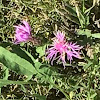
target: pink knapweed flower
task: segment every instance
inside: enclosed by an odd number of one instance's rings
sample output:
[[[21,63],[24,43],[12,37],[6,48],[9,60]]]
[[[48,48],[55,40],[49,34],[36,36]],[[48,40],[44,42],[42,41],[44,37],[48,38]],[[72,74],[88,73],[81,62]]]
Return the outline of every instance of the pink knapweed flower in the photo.
[[[77,58],[81,58],[80,55],[81,54],[80,49],[82,49],[82,46],[76,45],[76,43],[74,43],[66,41],[65,34],[62,32],[58,31],[55,35],[54,33],[55,37],[53,40],[53,42],[47,50],[46,52],[47,56],[46,59],[50,60],[52,65],[53,65],[53,61],[55,60],[59,60],[57,62],[63,61],[62,62],[65,67],[65,65],[66,61],[65,56],[67,56],[67,60],[71,61],[70,62],[70,64],[73,59],[73,57]]]
[[[32,39],[31,35],[31,31],[30,33],[31,29],[28,23],[29,22],[23,21],[22,21],[22,24],[24,25],[13,26],[16,28],[15,31],[16,32],[15,37],[14,43],[17,44],[19,43],[28,41]]]

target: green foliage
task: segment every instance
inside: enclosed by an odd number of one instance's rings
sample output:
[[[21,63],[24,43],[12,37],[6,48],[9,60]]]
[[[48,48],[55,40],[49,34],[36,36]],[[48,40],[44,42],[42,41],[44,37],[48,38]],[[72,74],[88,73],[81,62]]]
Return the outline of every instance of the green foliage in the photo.
[[[33,94],[35,95],[33,96],[37,98],[37,100],[46,100],[46,98],[47,97],[36,94]]]
[[[25,100],[23,99],[44,100],[56,100],[60,100],[64,99],[69,100],[99,100],[100,98],[99,93],[100,95],[100,37],[100,30],[99,23],[100,13],[99,6],[100,8],[99,0],[0,0],[0,57],[0,86],[1,98],[6,99],[18,99]],[[45,56],[46,49],[51,41],[50,39],[54,37],[52,33],[58,31],[56,30],[60,30],[66,33],[66,38],[70,41],[74,41],[83,46],[82,53],[81,55],[82,59],[73,59],[73,62],[70,64],[67,62],[65,69],[63,67],[61,63],[57,65],[55,62],[53,66],[46,61]],[[19,45],[15,45],[12,43],[14,39],[14,35],[15,31],[13,26],[19,24],[23,20],[28,21],[30,25],[32,30],[31,32],[33,37],[38,37],[42,41],[42,45],[35,46],[30,43],[23,43]]]
[[[39,53],[40,58],[41,57],[44,56],[46,48],[46,45],[39,47],[36,48],[36,52]]]
[[[36,72],[36,71],[32,64],[30,63],[26,60],[18,56],[14,53],[12,53],[4,48],[2,47],[0,47],[0,60],[4,65],[10,69],[11,69],[20,74],[24,74],[29,76],[37,73]]]
[[[82,30],[79,29],[77,32],[78,35],[86,35],[88,37],[86,38],[91,37],[91,30],[86,29]]]
[[[30,82],[18,81],[14,81],[8,80],[0,79],[0,87],[11,84],[16,84],[20,85],[25,84],[34,84],[35,86],[36,82]]]
[[[93,36],[91,37],[96,38],[100,38],[100,33],[96,33],[91,35]]]

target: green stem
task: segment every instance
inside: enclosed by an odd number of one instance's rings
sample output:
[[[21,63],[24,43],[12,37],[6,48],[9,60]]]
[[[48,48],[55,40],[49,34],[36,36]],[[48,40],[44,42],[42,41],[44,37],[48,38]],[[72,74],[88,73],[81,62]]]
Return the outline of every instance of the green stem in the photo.
[[[85,11],[85,1],[83,0],[83,14]]]
[[[64,89],[62,89],[57,85],[53,83],[50,82],[50,84],[51,84],[56,88],[60,90],[65,96],[67,100],[70,100],[69,96],[62,90]]]

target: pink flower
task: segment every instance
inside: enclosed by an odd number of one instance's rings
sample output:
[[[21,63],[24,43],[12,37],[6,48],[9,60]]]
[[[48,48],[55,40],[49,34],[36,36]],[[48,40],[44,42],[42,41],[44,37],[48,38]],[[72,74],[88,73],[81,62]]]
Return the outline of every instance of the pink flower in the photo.
[[[23,25],[13,26],[17,29],[14,31],[16,32],[15,37],[15,39],[14,43],[17,44],[19,43],[28,41],[32,39],[30,31],[31,31],[31,29],[29,25],[26,21],[22,21]]]
[[[62,61],[61,62],[63,63],[64,67],[66,62],[65,56],[67,55],[67,60],[71,61],[70,62],[70,64],[73,59],[73,57],[77,58],[81,58],[80,55],[81,54],[80,49],[82,49],[82,46],[76,45],[76,43],[74,43],[70,42],[70,43],[66,41],[65,36],[65,34],[59,31],[55,34],[55,38],[53,40],[52,46],[51,44],[49,49],[48,47],[46,54],[47,54],[47,57],[46,58],[51,61],[52,66],[53,65],[53,61],[58,59],[57,63],[58,62]]]

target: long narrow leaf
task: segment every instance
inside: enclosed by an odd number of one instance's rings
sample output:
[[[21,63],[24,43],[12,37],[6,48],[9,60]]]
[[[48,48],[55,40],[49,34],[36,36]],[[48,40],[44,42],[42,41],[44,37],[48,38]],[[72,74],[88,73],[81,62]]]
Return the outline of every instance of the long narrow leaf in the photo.
[[[32,64],[23,58],[22,58],[16,54],[15,53],[11,53],[11,52],[2,47],[0,47],[0,62],[2,62],[5,66],[14,71],[20,74],[23,74],[29,76],[37,73],[37,72]]]

